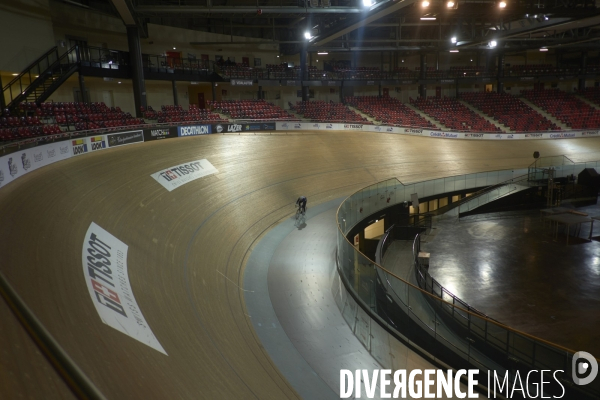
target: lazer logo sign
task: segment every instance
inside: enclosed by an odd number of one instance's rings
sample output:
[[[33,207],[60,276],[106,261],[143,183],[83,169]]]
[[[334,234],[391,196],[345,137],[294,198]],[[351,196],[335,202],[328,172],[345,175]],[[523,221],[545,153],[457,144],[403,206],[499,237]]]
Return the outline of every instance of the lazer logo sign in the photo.
[[[228,132],[241,132],[242,130],[242,125],[238,124],[234,124],[222,125],[220,124],[215,126],[215,129],[217,133]]]
[[[90,148],[92,152],[94,151],[101,150],[106,148],[106,142],[103,136],[98,136],[94,137],[90,137]]]
[[[200,125],[196,126],[180,126],[177,128],[178,132],[178,136],[182,137],[189,136],[203,135],[212,133],[211,125]],[[222,125],[217,125],[220,126]]]
[[[78,139],[72,141],[72,154],[75,156],[87,153],[88,151],[87,145],[85,139]]]

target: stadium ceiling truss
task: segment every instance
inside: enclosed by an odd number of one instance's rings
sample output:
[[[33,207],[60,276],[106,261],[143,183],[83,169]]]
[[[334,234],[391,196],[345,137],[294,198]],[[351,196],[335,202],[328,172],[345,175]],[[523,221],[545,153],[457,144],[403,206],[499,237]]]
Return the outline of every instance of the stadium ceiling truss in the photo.
[[[219,46],[248,43],[234,40],[234,36],[256,38],[256,43],[278,45],[281,54],[289,55],[298,53],[304,46],[310,52],[346,52],[355,50],[385,52],[415,52],[428,53],[454,50],[474,52],[500,51],[511,54],[544,47],[558,49],[563,53],[569,52],[598,51],[600,42],[600,0],[427,0],[430,4],[424,8],[422,0],[87,0],[86,5],[92,7],[112,3],[113,13],[120,16],[126,24],[136,23],[144,33],[147,22],[231,36],[230,41],[194,43],[192,45]],[[307,32],[311,39],[304,39]]]

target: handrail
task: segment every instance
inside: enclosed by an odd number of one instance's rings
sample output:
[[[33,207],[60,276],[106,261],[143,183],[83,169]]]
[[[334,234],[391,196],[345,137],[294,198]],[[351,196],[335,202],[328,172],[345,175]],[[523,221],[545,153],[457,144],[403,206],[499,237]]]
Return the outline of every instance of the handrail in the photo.
[[[487,318],[468,310],[439,298],[415,285],[412,284],[372,260],[357,248],[355,248],[355,251],[373,264],[377,268],[383,272],[422,293],[432,299],[439,302],[443,303],[448,306],[455,308],[468,314],[473,315],[501,328],[528,338],[535,340],[552,347],[574,354],[576,351],[571,349],[524,332],[498,322],[492,319]],[[339,207],[336,212],[336,224],[339,232],[350,246],[353,246],[344,233],[339,222],[339,212],[345,201],[354,195],[365,189],[362,188],[349,195]],[[388,181],[386,180],[376,182],[370,186]]]
[[[21,78],[35,66],[39,64],[41,61],[43,59],[52,53],[52,52],[57,51],[57,46],[55,46],[49,50],[29,65],[18,75],[11,81],[5,86],[2,88],[2,92],[6,91],[9,87],[10,86],[15,83]]]

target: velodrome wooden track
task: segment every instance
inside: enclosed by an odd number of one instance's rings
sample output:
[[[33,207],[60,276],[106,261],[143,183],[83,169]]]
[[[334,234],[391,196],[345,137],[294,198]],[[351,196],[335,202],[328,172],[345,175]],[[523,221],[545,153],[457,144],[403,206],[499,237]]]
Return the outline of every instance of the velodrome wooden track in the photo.
[[[292,215],[297,196],[306,195],[312,205],[352,193],[364,186],[396,175],[404,183],[479,171],[528,166],[536,149],[544,156],[566,154],[579,161],[600,159],[600,139],[587,139],[502,142],[436,139],[374,133],[336,132],[306,134],[214,135],[160,141],[111,149],[63,161],[24,176],[0,190],[0,268],[41,321],[108,399],[277,399],[298,397],[261,347],[246,312],[241,288],[245,261],[256,240],[278,222]],[[91,301],[82,274],[81,255],[84,236],[92,220],[129,246],[128,265],[132,289],[145,317],[168,357],[102,323]],[[51,371],[4,304],[0,302],[0,398],[69,398],[73,395]],[[206,157],[220,172],[168,192],[149,175],[170,166]]]

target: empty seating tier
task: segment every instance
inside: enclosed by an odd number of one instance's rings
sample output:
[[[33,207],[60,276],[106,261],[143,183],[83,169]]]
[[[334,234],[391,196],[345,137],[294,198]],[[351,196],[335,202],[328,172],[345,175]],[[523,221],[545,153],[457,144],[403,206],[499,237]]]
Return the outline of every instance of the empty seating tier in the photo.
[[[228,115],[235,119],[268,120],[290,120],[295,118],[283,109],[273,104],[261,99],[262,100],[233,100],[208,102],[209,106],[214,110]]]
[[[523,96],[534,104],[555,117],[568,126],[573,129],[587,129],[600,127],[600,110],[596,109],[574,95],[555,89],[543,90],[545,89],[536,89],[532,90],[526,90],[522,91]]]
[[[212,112],[208,109],[200,109],[196,104],[190,104],[189,110],[184,110],[182,106],[172,106],[174,105],[161,106],[161,111],[156,112],[150,105],[147,109],[142,109],[145,118],[151,120],[155,120],[159,123],[191,123],[193,122],[208,123],[216,122],[214,123],[227,122],[219,115]]]
[[[452,130],[476,132],[497,132],[502,131],[498,127],[483,118],[454,98],[434,98],[419,98],[415,100],[410,99],[411,104],[423,111],[433,118]]]
[[[358,122],[360,123],[368,121],[366,119],[353,111],[343,104],[321,101],[310,101],[308,102],[297,102],[294,108],[297,113],[312,121],[325,122],[345,122],[343,123]]]
[[[369,116],[387,125],[404,126],[404,127],[435,128],[435,126],[413,110],[408,107],[395,98],[388,97],[366,96],[360,96],[356,97],[347,97],[346,102]]]
[[[521,132],[555,130],[560,130],[560,128],[536,111],[516,97],[506,93],[465,92],[461,94],[461,99],[469,103],[491,117],[508,127],[513,131]]]

